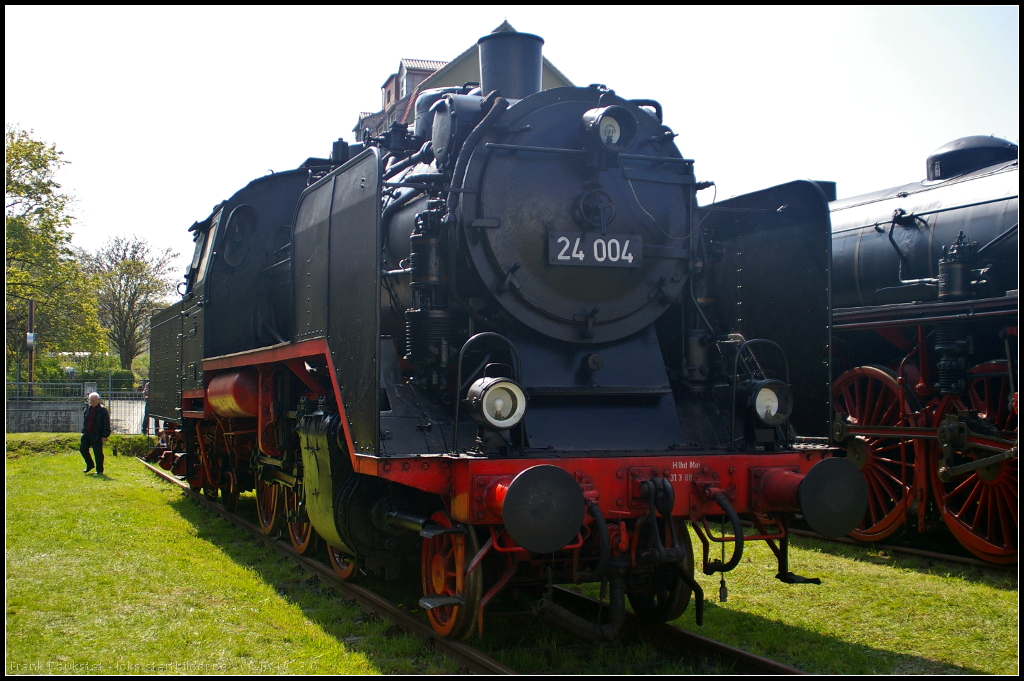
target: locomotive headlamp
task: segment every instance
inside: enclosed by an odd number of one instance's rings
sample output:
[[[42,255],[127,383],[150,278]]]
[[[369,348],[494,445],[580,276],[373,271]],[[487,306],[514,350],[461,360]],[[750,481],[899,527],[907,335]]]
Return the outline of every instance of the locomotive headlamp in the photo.
[[[618,153],[630,147],[636,138],[638,126],[636,119],[629,110],[621,106],[615,105],[588,110],[583,117],[583,127],[585,135],[591,140],[595,141],[608,151]]]
[[[788,385],[776,379],[752,381],[748,385],[748,404],[759,420],[765,425],[772,427],[780,425],[788,419],[792,411],[792,394]]]
[[[525,414],[527,403],[526,395],[520,386],[510,379],[501,377],[485,377],[474,382],[469,389],[466,400],[474,419],[483,425],[500,430],[505,430],[513,427],[519,423]]]

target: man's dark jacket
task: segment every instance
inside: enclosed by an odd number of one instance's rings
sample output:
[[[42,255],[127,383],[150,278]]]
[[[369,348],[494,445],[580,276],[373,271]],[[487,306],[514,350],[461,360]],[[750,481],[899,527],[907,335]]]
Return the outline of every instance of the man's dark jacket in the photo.
[[[111,432],[109,412],[102,404],[97,405],[98,414],[96,416],[96,428],[92,435],[106,438],[110,436]],[[83,419],[82,434],[86,433],[87,420],[89,413],[90,406],[86,405],[83,415]]]

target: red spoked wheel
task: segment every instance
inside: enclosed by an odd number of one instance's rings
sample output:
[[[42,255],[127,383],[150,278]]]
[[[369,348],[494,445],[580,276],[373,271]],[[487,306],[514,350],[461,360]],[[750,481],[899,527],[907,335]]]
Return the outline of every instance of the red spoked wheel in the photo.
[[[425,599],[439,597],[443,599],[461,600],[461,604],[448,604],[430,608],[427,612],[431,626],[442,636],[453,638],[467,638],[473,631],[482,594],[482,570],[477,569],[467,576],[466,571],[469,562],[479,550],[479,544],[471,527],[466,534],[446,534],[424,539],[422,547],[421,568],[423,591]],[[449,529],[454,526],[446,513],[440,511],[433,514],[431,519]]]
[[[857,436],[846,443],[847,458],[860,469],[868,485],[869,497],[868,509],[858,528],[849,534],[854,538],[866,542],[879,541],[891,535],[903,526],[912,497],[915,467],[914,447],[911,441],[894,438]],[[861,366],[847,371],[833,383],[833,408],[836,413],[847,417],[851,425],[876,426],[900,426],[900,387],[895,373],[885,367]],[[904,414],[917,411],[916,399],[907,392],[903,409]]]
[[[973,554],[986,561],[1001,564],[1017,563],[1018,535],[1018,463],[1016,457],[960,475],[947,482],[942,482],[938,476],[942,448],[933,442],[930,449],[932,459],[931,478],[934,497],[944,522],[959,542]],[[966,409],[977,411],[980,417],[990,420],[1000,431],[1014,432],[1018,431],[1018,416],[1010,407],[1010,384],[1006,361],[994,361],[974,367],[968,373],[966,404],[958,398],[945,398],[937,410],[934,424],[937,428],[947,414]],[[970,462],[986,452],[956,454],[954,465]]]
[[[356,562],[356,561],[340,550],[328,544],[328,555],[332,566],[337,576],[344,581],[353,582],[358,581],[363,575]]]
[[[301,486],[294,488],[285,488],[283,492],[285,514],[287,522],[288,536],[294,548],[298,553],[303,554],[310,552],[315,548],[317,535],[308,519],[304,522],[294,522],[289,519],[304,515],[304,496]]]
[[[277,530],[281,516],[281,487],[257,479],[255,485],[258,521],[261,529],[265,535],[271,535]]]

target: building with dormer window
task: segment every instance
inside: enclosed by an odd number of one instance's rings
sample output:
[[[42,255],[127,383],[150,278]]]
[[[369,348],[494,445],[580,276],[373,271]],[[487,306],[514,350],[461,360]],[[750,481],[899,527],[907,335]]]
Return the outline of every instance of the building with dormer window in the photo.
[[[401,59],[398,71],[390,75],[382,86],[382,110],[376,113],[366,112],[360,113],[359,120],[353,130],[357,141],[362,139],[366,129],[373,136],[377,136],[387,130],[393,122],[413,124],[415,115],[415,102],[420,92],[433,88],[462,86],[467,83],[478,83],[480,79],[478,47],[474,45],[449,62],[414,59]],[[544,57],[542,72],[542,89],[549,89],[557,87],[573,86],[572,82]],[[504,22],[492,32],[517,32],[508,22]]]

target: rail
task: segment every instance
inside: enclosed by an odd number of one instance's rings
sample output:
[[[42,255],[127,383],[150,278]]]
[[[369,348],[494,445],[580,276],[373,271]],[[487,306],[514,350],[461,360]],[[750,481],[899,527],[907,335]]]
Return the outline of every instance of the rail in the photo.
[[[827,538],[812,531],[789,528],[789,532],[792,534],[811,538],[827,542],[843,544],[865,548],[873,548],[886,551],[969,565],[997,571],[1015,571],[1018,567],[1016,563],[1006,565],[988,562],[978,559],[910,547],[888,544],[863,542],[849,537]]]
[[[672,650],[676,652],[686,652],[713,657],[727,664],[733,663],[733,673],[769,674],[778,675],[804,675],[808,672],[759,656],[749,652],[682,629],[671,624],[641,625],[634,614],[627,612],[627,624],[641,626],[645,636],[659,648]],[[598,611],[602,608],[606,611],[608,606],[597,599],[556,586],[555,591],[562,602],[577,608]]]

